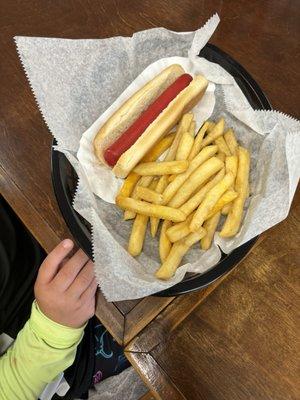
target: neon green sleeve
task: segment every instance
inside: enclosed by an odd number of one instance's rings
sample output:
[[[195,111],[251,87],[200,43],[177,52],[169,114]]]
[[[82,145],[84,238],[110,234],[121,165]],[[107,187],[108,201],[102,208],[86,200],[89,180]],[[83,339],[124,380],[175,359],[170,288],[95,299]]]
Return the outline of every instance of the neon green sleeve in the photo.
[[[31,314],[30,318],[18,335],[14,343],[0,359],[0,400],[13,400],[17,399],[24,400],[36,400],[48,383],[55,379],[57,375],[70,366],[74,360],[77,346],[82,339],[84,327],[77,329],[67,327],[54,322],[45,316],[39,309],[35,301],[32,306]]]

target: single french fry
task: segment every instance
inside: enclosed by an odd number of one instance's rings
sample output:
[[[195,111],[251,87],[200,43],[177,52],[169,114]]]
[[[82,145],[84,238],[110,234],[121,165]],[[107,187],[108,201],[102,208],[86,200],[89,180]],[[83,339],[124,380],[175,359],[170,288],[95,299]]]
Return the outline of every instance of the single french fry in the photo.
[[[149,217],[145,215],[137,214],[133,223],[132,229],[128,245],[128,252],[134,257],[138,256],[141,253],[143,246],[146,230]]]
[[[223,207],[221,212],[223,216],[224,215],[228,215],[229,212],[232,206],[233,205],[229,203],[227,204]]]
[[[176,132],[175,137],[170,147],[166,156],[165,161],[171,161],[175,159],[176,154],[177,150],[181,137],[184,132],[188,131],[191,123],[193,119],[193,113],[186,113],[188,114],[184,114],[179,123]]]
[[[169,279],[173,276],[180,264],[184,256],[192,246],[204,236],[205,236],[206,232],[204,228],[200,228],[197,232],[191,233],[185,238],[174,243],[167,257],[162,264],[158,270],[156,271],[155,276],[160,279],[165,280]]]
[[[238,197],[233,201],[231,209],[228,215],[220,233],[220,237],[230,237],[235,235],[238,231],[240,227],[242,219],[243,211],[244,204],[246,199],[249,192],[249,180],[250,160],[250,156],[248,150],[240,146],[239,146],[237,151],[238,157],[238,166],[236,180],[235,185],[235,189],[238,193]]]
[[[147,201],[152,203],[159,204],[162,202],[163,196],[155,191],[151,189],[146,187],[138,186],[137,189],[137,194],[139,199]]]
[[[212,129],[206,136],[201,143],[201,145],[200,147],[202,148],[214,142],[218,137],[222,136],[224,129],[225,124],[224,119],[225,118],[221,118],[215,125]]]
[[[211,132],[216,125],[213,121],[207,121],[209,125],[208,126],[207,131],[208,133]]]
[[[238,163],[238,157],[235,155],[233,156],[226,157],[225,164],[225,168],[226,172],[231,172],[233,175],[235,181],[237,171]],[[222,215],[226,215],[229,213],[232,204],[229,203],[229,204],[224,205],[224,206],[221,211]],[[232,187],[234,190],[234,183]]]
[[[193,213],[187,217],[186,221],[185,221],[175,224],[168,229],[166,233],[169,239],[172,243],[182,239],[190,233],[189,225],[193,217]]]
[[[216,213],[222,210],[224,206],[232,202],[238,195],[238,193],[231,189],[229,189],[221,196],[212,209],[207,216],[206,220],[207,219],[208,219],[214,215]]]
[[[234,178],[235,181],[237,173],[238,165],[238,157],[235,155],[233,156],[226,157],[225,162],[225,167],[226,173],[230,172],[233,174]]]
[[[196,136],[194,141],[193,146],[188,157],[188,160],[192,160],[199,152],[200,151],[203,138],[209,126],[209,121],[206,121],[201,127],[198,132]]]
[[[162,224],[159,242],[159,251],[161,262],[164,262],[166,259],[171,249],[172,245],[172,244],[166,234],[166,231],[172,226],[172,222],[168,220],[164,220]]]
[[[189,130],[190,135],[193,137],[195,136],[195,134],[196,122],[193,120],[190,125]]]
[[[217,146],[208,146],[202,150],[192,161],[191,159],[188,169],[184,173],[180,174],[171,182],[169,184],[163,193],[163,204],[167,204],[177,192],[184,183],[199,166],[214,155],[217,151]]]
[[[143,215],[137,214],[133,223],[132,229],[128,245],[128,251],[133,257],[138,256],[141,252],[142,250],[145,237],[147,225],[149,217],[145,215]],[[152,190],[155,186],[157,182],[153,181],[150,186]]]
[[[141,177],[137,174],[133,172],[131,172],[126,178],[123,183],[122,187],[120,189],[117,195],[118,196],[130,197],[130,196],[133,191],[136,184],[140,178]]]
[[[127,210],[125,210],[124,213],[123,218],[125,221],[130,220],[135,218],[136,214],[137,213]]]
[[[162,194],[168,184],[168,176],[166,175],[164,175],[160,177],[156,186],[155,190],[158,194]],[[156,217],[150,217],[150,232],[152,237],[155,237],[158,227],[160,219]]]
[[[206,231],[206,235],[200,240],[200,245],[203,251],[204,250],[208,250],[211,246],[212,241],[219,222],[221,214],[220,212],[217,212],[204,222],[203,227]]]
[[[218,152],[216,155],[216,157],[220,159],[221,161],[225,163],[226,155],[222,152]]]
[[[226,172],[231,172],[233,175],[235,180],[237,172],[238,162],[238,157],[235,155],[233,156],[226,157],[225,164],[225,168]],[[232,204],[229,203],[229,204],[224,205],[223,209],[222,207],[222,213],[223,215],[227,215],[229,212],[231,208]]]
[[[219,152],[223,153],[227,156],[230,156],[231,154],[231,153],[228,146],[227,145],[223,136],[221,136],[215,139],[215,143],[218,147],[219,148]]]
[[[233,131],[232,129],[228,129],[224,134],[224,137],[227,145],[232,155],[236,155],[237,153],[238,144]]]
[[[218,158],[212,157],[199,166],[190,176],[179,189],[174,196],[169,202],[168,205],[171,207],[177,208],[184,204],[199,188],[199,187],[216,173],[221,170],[224,165]],[[165,201],[165,196],[162,200]]]
[[[161,175],[178,174],[183,172],[187,170],[189,163],[186,159],[181,161],[168,161],[154,162],[142,163],[136,166],[133,171],[134,172],[140,175],[146,176]]]
[[[228,189],[232,184],[234,179],[232,173],[228,172],[221,181],[216,184],[213,188],[209,190],[204,199],[196,211],[192,220],[190,224],[190,231],[195,232],[200,228],[212,209],[219,199]]]
[[[188,236],[183,239],[182,239],[186,245],[190,248],[191,247],[196,243],[203,237],[206,235],[206,230],[202,227],[201,226],[197,232],[193,232],[188,235]]]
[[[151,162],[157,160],[172,144],[174,140],[175,136],[175,134],[174,133],[166,136],[156,143],[143,158],[140,162]]]
[[[177,149],[177,151],[175,159],[178,160],[188,160],[190,152],[193,146],[194,141],[195,127],[195,121],[192,121],[189,128],[189,131],[183,133]],[[176,175],[177,174],[173,174],[169,176],[169,180],[170,182],[175,179]]]
[[[222,168],[216,175],[203,186],[199,189],[199,191],[183,204],[179,209],[183,211],[186,215],[188,215],[194,211],[197,208],[204,198],[207,192],[212,188],[219,182],[222,180],[225,175],[225,168]]]
[[[194,137],[187,131],[188,132],[184,132],[179,143],[176,155],[176,160],[187,160],[191,150],[193,146],[194,141]]]
[[[170,220],[174,222],[181,222],[186,219],[186,215],[181,211],[171,207],[159,205],[154,204],[139,200],[133,199],[132,198],[119,196],[116,203],[120,208],[132,211],[139,214],[157,217],[159,218],[166,219]]]

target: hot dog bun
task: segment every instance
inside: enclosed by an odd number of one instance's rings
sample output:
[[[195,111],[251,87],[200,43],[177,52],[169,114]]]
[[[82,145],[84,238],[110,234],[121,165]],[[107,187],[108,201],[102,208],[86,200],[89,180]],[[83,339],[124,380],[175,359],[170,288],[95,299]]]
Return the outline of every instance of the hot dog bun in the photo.
[[[124,131],[132,124],[153,101],[157,97],[180,76],[186,72],[184,70],[180,65],[174,64],[165,69],[145,85],[127,100],[106,122],[101,128],[94,139],[94,148],[96,156],[103,164],[107,164],[104,158],[104,151],[121,136]]]
[[[199,101],[205,92],[209,82],[202,76],[198,74],[184,90],[179,93],[150,125],[132,146],[124,153],[123,153],[114,167],[113,171],[117,177],[125,178],[128,174],[137,164],[147,152],[161,137],[172,129],[179,121],[183,114],[191,110]]]

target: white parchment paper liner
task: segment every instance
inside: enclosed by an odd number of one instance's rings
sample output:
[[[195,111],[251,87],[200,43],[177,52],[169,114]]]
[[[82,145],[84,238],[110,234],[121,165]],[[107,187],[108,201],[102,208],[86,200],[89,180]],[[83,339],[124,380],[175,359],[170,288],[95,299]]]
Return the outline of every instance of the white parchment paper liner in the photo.
[[[299,177],[300,142],[299,138],[300,126],[299,122],[278,112],[254,111],[230,75],[220,66],[196,56],[207,42],[217,26],[219,19],[215,14],[200,30],[181,34],[158,28],[136,33],[132,38],[119,37],[99,40],[75,40],[16,37],[16,42],[20,58],[44,118],[59,145],[58,149],[66,154],[80,178],[74,202],[75,209],[92,224],[95,268],[98,281],[105,296],[110,301],[139,298],[171,286],[182,279],[186,271],[203,272],[212,267],[220,258],[219,244],[223,251],[228,252],[285,218],[289,210]],[[249,148],[251,152],[251,195],[241,231],[235,239],[221,240],[216,234],[214,246],[206,253],[199,251],[199,245],[195,245],[185,258],[183,266],[179,268],[174,278],[168,282],[160,282],[152,276],[159,264],[157,242],[147,233],[144,250],[139,259],[133,259],[125,250],[131,227],[131,222],[122,222],[121,211],[115,206],[94,195],[95,188],[89,172],[78,161],[76,154],[82,134],[92,126],[93,122],[107,110],[127,87],[145,68],[163,58],[174,57],[187,57],[190,64],[197,65],[198,70],[216,85],[213,119],[224,116],[228,125],[234,128],[241,144]],[[113,194],[117,187],[108,189]],[[106,180],[106,188],[112,181]],[[112,201],[111,194],[105,199]]]

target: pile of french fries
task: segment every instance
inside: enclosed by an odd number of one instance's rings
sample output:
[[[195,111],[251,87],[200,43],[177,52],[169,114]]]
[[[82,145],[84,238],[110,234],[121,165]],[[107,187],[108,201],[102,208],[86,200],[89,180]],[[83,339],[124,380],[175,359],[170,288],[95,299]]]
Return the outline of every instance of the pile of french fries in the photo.
[[[134,219],[128,246],[128,252],[135,257],[141,253],[149,220],[152,238],[157,234],[160,221],[162,221],[159,242],[161,265],[156,272],[156,278],[167,280],[173,276],[190,247],[199,241],[201,250],[209,250],[216,230],[223,215],[224,220],[219,235],[226,238],[236,235],[240,229],[245,201],[249,194],[249,178],[250,158],[248,150],[239,145],[232,129],[225,130],[225,122],[223,118],[216,122],[206,121],[195,135],[195,124],[192,113],[187,113],[182,118],[175,132],[170,133],[159,141],[127,177],[116,198],[116,204],[124,210],[124,220]]]

